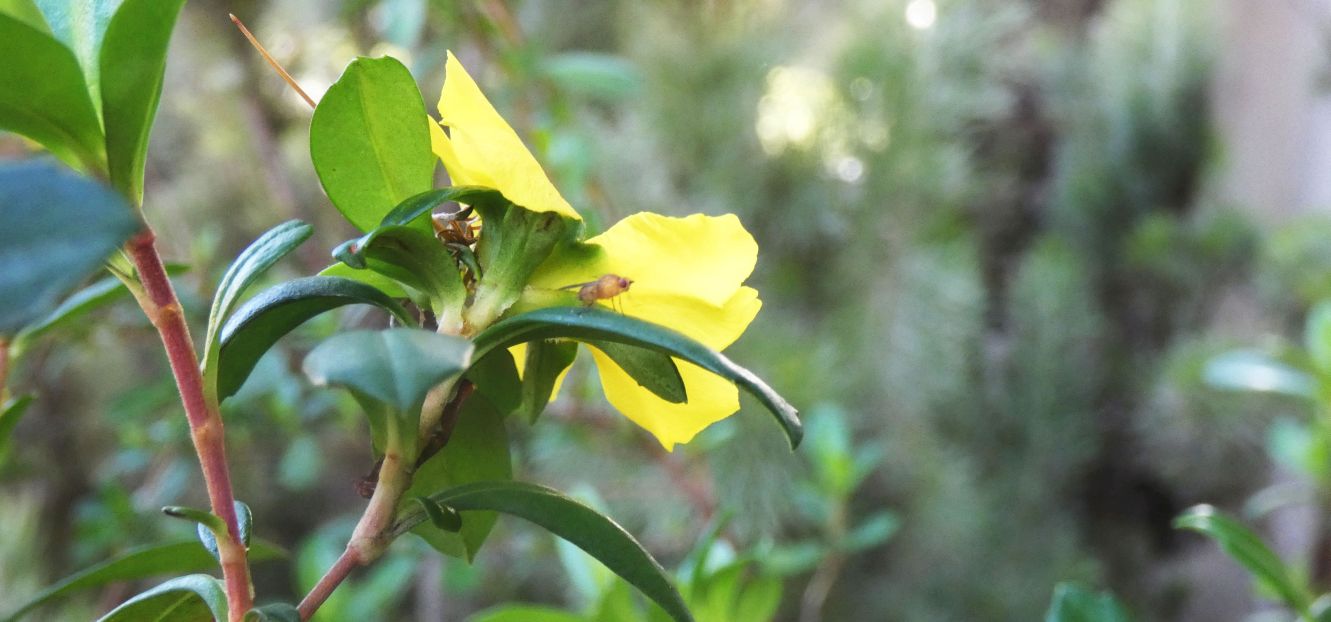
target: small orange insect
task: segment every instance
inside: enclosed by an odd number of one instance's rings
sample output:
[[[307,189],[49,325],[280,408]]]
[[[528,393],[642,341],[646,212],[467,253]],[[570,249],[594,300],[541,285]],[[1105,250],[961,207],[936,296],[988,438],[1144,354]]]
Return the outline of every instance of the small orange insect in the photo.
[[[578,289],[577,298],[585,307],[590,307],[600,300],[610,300],[613,309],[615,303],[614,299],[621,294],[628,291],[633,282],[631,279],[613,274],[606,274],[594,281],[566,286],[560,289]]]

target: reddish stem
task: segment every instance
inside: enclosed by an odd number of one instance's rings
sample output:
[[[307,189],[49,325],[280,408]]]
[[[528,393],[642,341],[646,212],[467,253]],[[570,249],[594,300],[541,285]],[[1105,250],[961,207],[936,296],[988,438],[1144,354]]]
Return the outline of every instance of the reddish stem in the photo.
[[[302,621],[310,619],[317,610],[329,597],[332,593],[349,575],[354,569],[362,564],[358,552],[348,547],[333,565],[299,604],[298,611]]]
[[[126,249],[137,269],[145,294],[140,301],[146,314],[158,331],[163,342],[190,426],[192,440],[199,459],[213,512],[227,525],[227,538],[219,538],[218,545],[231,622],[239,622],[252,605],[253,597],[245,546],[241,540],[225,451],[223,425],[217,405],[205,388],[197,356],[182,309],[155,246],[155,234],[147,228],[128,242]]]

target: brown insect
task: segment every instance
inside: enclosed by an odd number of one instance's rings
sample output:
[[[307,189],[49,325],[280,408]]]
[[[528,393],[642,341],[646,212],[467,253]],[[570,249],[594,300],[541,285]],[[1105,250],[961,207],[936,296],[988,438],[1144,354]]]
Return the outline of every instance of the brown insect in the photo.
[[[476,219],[471,218],[472,209],[468,207],[456,212],[434,214],[431,221],[437,238],[448,244],[460,244],[469,246],[475,243],[479,232],[480,224]]]
[[[585,307],[590,307],[600,300],[610,300],[613,309],[616,297],[628,291],[633,282],[631,279],[613,274],[606,274],[593,281],[566,286],[560,289],[578,289],[577,298]]]

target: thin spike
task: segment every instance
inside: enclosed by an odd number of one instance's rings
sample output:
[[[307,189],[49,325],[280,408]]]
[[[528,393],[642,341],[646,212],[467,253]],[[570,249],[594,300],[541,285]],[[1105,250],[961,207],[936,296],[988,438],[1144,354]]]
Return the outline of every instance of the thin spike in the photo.
[[[297,83],[294,79],[271,55],[235,14],[229,14],[230,19],[270,65],[296,93],[300,95],[311,108],[316,108],[316,103]]]

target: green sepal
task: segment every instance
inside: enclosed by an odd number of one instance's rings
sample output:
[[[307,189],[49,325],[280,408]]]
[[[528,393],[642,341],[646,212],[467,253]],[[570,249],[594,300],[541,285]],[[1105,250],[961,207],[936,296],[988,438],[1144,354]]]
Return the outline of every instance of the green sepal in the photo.
[[[650,349],[631,346],[610,341],[590,341],[590,345],[600,350],[640,385],[668,402],[678,404],[687,402],[687,394],[684,382],[673,359],[669,355]]]
[[[461,531],[463,524],[461,516],[454,508],[437,502],[427,497],[418,496],[413,499],[426,513],[434,527],[449,533],[457,533]]]
[[[530,423],[534,423],[544,411],[551,400],[560,375],[572,365],[577,355],[577,343],[572,341],[538,340],[527,344],[521,379],[520,402],[517,413]]]

